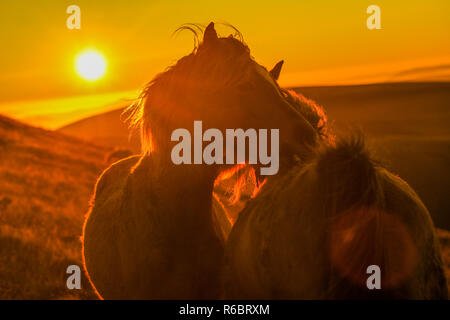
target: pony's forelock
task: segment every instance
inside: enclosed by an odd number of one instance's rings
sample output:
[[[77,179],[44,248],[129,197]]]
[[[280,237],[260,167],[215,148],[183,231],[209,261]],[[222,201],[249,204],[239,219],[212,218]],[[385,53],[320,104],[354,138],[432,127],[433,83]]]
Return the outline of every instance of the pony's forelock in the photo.
[[[176,29],[172,34],[172,36],[177,36],[182,32],[187,31],[192,33],[193,37],[194,45],[193,51],[194,53],[197,49],[201,41],[201,35],[203,34],[205,27],[199,24],[190,23],[186,23]]]
[[[201,43],[201,40],[206,28],[204,25],[196,23],[185,23],[176,29],[172,34],[172,36],[176,36],[183,32],[187,31],[193,34],[194,47],[193,51],[197,50]],[[215,23],[221,25],[222,25],[227,27],[233,31],[228,37],[231,37],[239,41],[243,44],[245,44],[243,36],[241,32],[234,26],[225,22],[220,23]]]

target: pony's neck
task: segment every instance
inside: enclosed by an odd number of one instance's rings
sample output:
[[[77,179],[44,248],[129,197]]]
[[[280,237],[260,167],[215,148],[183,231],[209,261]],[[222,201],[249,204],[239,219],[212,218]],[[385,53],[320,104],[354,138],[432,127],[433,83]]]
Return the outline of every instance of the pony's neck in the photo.
[[[212,194],[215,180],[219,173],[219,169],[216,165],[196,164],[189,164],[175,165],[171,160],[169,152],[161,152],[155,151],[143,157],[142,164],[146,175],[150,175],[148,181],[156,182],[158,186],[165,188],[167,192],[176,197],[184,200],[186,206],[197,207],[198,210],[210,212]],[[155,184],[152,188],[156,188]],[[184,208],[187,209],[194,209],[192,208]]]
[[[141,177],[142,187],[148,191],[139,193],[143,196],[142,201],[147,204],[152,203],[153,209],[156,207],[158,211],[163,213],[167,217],[171,217],[168,221],[168,228],[174,228],[174,232],[181,233],[178,239],[185,239],[184,235],[188,235],[191,240],[184,241],[194,241],[197,237],[201,237],[208,233],[212,237],[217,236],[217,232],[214,226],[214,220],[212,208],[212,200],[214,184],[215,179],[218,174],[216,166],[187,164],[181,165],[174,165],[170,158],[165,157],[160,153],[155,151],[143,157],[140,164],[136,169],[141,172],[134,172]],[[176,221],[176,224],[170,225],[169,221]],[[182,231],[178,230],[181,225]],[[195,237],[191,235],[198,233]]]

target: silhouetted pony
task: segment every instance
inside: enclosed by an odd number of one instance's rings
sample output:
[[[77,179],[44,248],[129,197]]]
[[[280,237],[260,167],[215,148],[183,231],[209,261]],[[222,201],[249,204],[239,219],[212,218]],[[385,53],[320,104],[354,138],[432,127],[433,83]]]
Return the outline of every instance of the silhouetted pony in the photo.
[[[299,165],[283,176],[269,180],[257,197],[249,201],[237,220],[229,237],[226,250],[226,297],[250,299],[317,299],[372,298],[395,299],[447,299],[447,287],[438,243],[429,213],[420,199],[407,183],[389,172],[370,157],[361,137],[335,143],[327,141],[306,164]],[[373,265],[380,267],[381,290],[368,288],[377,283]]]
[[[224,132],[226,128],[256,128],[280,128],[280,171],[288,167],[294,153],[305,157],[317,140],[317,133],[290,103],[275,81],[279,66],[270,73],[251,58],[248,48],[240,41],[231,36],[226,38],[218,37],[212,23],[204,31],[202,43],[190,54],[182,58],[165,72],[155,77],[144,89],[139,102],[131,109],[132,117],[142,128],[144,155],[125,159],[114,164],[102,174],[97,183],[92,205],[84,226],[83,253],[85,268],[93,285],[102,298],[123,298],[138,299],[149,298],[192,299],[203,298],[214,299],[220,296],[220,272],[223,255],[223,240],[212,207],[213,183],[221,171],[226,168],[222,165],[174,165],[171,160],[171,132],[179,128],[192,128],[194,120],[202,120],[204,128],[217,128]]]
[[[230,170],[223,171],[217,178],[215,182],[213,194],[214,199],[213,203],[214,213],[219,224],[223,239],[226,241],[235,222],[248,201],[256,197],[267,180],[259,177],[253,166],[242,164],[236,166]],[[328,121],[323,109],[313,101],[291,90],[281,89],[282,92],[286,99],[310,124],[314,129],[318,137],[317,142],[321,141],[325,143],[330,143],[334,141],[334,136],[328,132]],[[273,75],[278,79],[282,61],[272,69],[279,71]],[[283,171],[290,169],[295,162],[286,164]],[[306,154],[302,158],[302,162],[308,158]],[[316,145],[311,145],[312,149]],[[311,155],[313,150],[311,149]]]

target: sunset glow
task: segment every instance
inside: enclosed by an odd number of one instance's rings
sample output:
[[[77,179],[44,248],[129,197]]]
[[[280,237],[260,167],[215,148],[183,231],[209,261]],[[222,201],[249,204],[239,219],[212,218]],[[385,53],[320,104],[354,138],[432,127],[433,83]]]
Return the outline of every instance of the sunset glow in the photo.
[[[179,0],[167,2],[115,0],[113,6],[109,1],[101,0],[96,1],[78,0],[75,5],[80,9],[80,28],[68,28],[66,21],[73,22],[66,6],[55,0],[47,0],[45,7],[38,2],[31,4],[27,0],[0,1],[0,11],[9,13],[0,20],[0,39],[8,49],[2,53],[0,64],[0,113],[16,117],[20,112],[20,119],[49,128],[59,124],[78,119],[80,113],[67,114],[68,105],[77,107],[83,96],[114,94],[131,91],[136,92],[146,83],[193,49],[193,35],[189,32],[172,33],[185,23],[198,23],[204,26],[211,21],[217,22],[217,31],[222,37],[234,32],[226,23],[233,25],[244,35],[244,39],[258,63],[269,69],[281,60],[285,61],[278,83],[284,87],[354,85],[376,83],[413,81],[417,82],[446,81],[450,79],[450,43],[448,39],[450,24],[448,17],[450,1],[433,0],[425,7],[421,1],[411,0],[407,6],[397,1],[380,0],[375,3],[368,3],[352,0],[335,2],[325,1],[312,2],[283,0],[275,5],[269,1],[243,3],[235,0],[210,2],[203,0],[187,3]],[[370,30],[367,26],[369,4],[376,4],[381,10],[381,29]],[[49,116],[55,118],[64,112],[64,119],[48,122]],[[56,39],[50,43],[41,39]],[[67,103],[72,96],[78,99]],[[100,106],[110,103],[108,98]],[[53,109],[48,111],[49,100]],[[26,107],[17,109],[18,104]]]

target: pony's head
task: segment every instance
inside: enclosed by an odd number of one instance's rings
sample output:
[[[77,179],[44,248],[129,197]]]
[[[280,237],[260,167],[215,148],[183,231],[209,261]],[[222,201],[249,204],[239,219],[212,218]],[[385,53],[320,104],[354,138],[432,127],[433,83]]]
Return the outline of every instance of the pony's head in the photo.
[[[261,180],[255,169],[247,166],[238,165],[228,170],[224,170],[216,179],[214,192],[221,203],[225,210],[231,225],[235,222],[240,212],[243,208],[248,200],[257,196],[262,186],[266,180]],[[329,133],[328,120],[325,112],[322,107],[306,97],[291,90],[281,89],[283,94],[287,100],[310,124],[316,132],[319,138],[317,146],[329,146],[335,143],[335,139],[334,135]],[[279,63],[271,72],[272,75],[276,71],[276,77],[278,77],[281,64]],[[310,154],[315,158],[316,151]],[[308,164],[314,159],[309,159]]]
[[[171,133],[178,128],[192,128],[194,121],[199,120],[203,121],[203,130],[210,128],[217,128],[225,134],[225,129],[279,129],[280,149],[280,159],[285,155],[302,155],[308,147],[316,142],[317,133],[310,124],[290,102],[276,81],[280,71],[282,63],[277,64],[273,70],[268,71],[251,57],[249,49],[242,41],[231,35],[227,37],[219,37],[215,31],[214,24],[210,23],[203,32],[203,39],[192,53],[182,58],[166,71],[156,76],[142,91],[139,101],[129,109],[135,124],[139,124],[143,133],[143,152],[164,151],[171,146]]]

